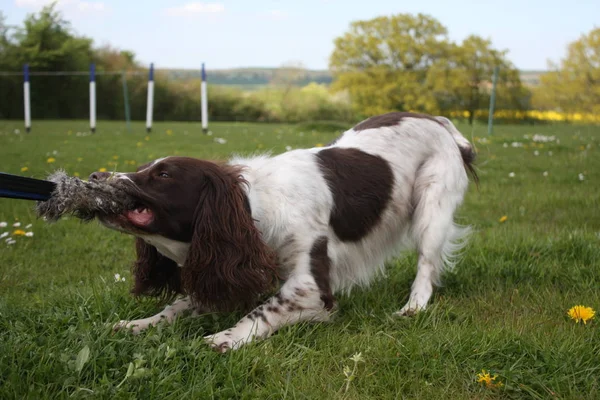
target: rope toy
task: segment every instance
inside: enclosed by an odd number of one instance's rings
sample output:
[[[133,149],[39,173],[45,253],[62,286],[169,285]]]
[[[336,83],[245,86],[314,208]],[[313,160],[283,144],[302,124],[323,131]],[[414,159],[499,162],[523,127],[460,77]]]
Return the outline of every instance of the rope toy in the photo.
[[[70,177],[61,169],[49,175],[48,180],[41,180],[0,173],[0,197],[4,197],[31,200],[36,200],[36,212],[39,217],[51,222],[57,221],[64,215],[70,214],[84,221],[91,221],[97,214],[120,214],[134,207],[134,200],[122,190],[110,184],[106,181],[84,181],[76,177]]]

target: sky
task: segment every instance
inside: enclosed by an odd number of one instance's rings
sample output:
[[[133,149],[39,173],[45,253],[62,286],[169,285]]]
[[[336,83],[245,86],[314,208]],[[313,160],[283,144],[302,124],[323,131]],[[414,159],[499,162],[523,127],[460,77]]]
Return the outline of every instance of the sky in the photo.
[[[204,61],[208,69],[246,67],[276,67],[286,63],[301,63],[310,69],[327,69],[329,57],[334,47],[334,39],[344,34],[352,21],[399,13],[424,13],[436,18],[447,28],[450,39],[459,42],[472,33],[491,40],[495,48],[509,50],[508,57],[521,70],[546,70],[548,59],[557,61],[565,55],[567,44],[600,25],[600,0],[574,0],[569,2],[554,0],[503,0],[499,1],[477,0],[425,0],[413,1],[389,0],[224,0],[194,1],[162,0],[58,0],[58,6],[77,33],[93,38],[96,46],[109,44],[120,49],[132,50],[141,63],[155,62],[155,68],[199,68]],[[21,24],[27,14],[37,11],[49,0],[0,0],[0,9],[7,18],[8,24]]]

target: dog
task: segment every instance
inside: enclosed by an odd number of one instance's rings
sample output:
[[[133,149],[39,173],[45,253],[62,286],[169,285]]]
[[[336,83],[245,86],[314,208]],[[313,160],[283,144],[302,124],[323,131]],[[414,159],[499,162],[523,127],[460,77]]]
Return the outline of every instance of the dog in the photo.
[[[168,324],[187,309],[195,312],[245,310],[250,311],[233,327],[204,338],[214,349],[223,352],[269,336],[283,326],[305,321],[327,321],[336,307],[335,293],[349,293],[354,286],[367,286],[384,268],[384,263],[405,250],[415,249],[418,253],[418,268],[408,301],[395,315],[410,315],[425,309],[444,269],[454,266],[458,252],[467,241],[470,227],[454,223],[454,213],[462,203],[469,184],[469,172],[477,182],[474,148],[447,118],[423,114],[394,112],[365,119],[325,147],[292,150],[275,156],[234,157],[222,163],[185,157],[161,158],[142,166],[134,173],[91,173],[89,180],[105,181],[124,191],[135,200],[135,207],[119,215],[103,215],[98,218],[107,227],[136,236],[137,259],[133,265],[134,295],[181,296],[161,312],[149,318],[118,322],[114,329],[130,329],[137,333],[162,321]]]

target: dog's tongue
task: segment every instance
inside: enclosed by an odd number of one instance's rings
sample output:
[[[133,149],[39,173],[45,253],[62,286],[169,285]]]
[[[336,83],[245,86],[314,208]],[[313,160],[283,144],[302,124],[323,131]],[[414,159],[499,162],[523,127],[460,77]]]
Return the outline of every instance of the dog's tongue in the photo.
[[[153,220],[153,215],[151,211],[147,208],[140,208],[126,212],[126,216],[129,221],[136,225],[143,226],[147,225]]]

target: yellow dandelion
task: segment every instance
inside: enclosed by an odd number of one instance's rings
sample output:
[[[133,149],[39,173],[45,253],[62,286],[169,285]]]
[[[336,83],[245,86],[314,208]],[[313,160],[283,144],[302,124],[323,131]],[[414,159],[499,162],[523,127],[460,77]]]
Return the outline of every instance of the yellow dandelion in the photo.
[[[595,315],[595,311],[590,307],[586,307],[581,305],[577,305],[568,310],[568,314],[571,319],[575,320],[576,323],[579,323],[580,319],[585,324],[587,324],[587,321],[592,319]]]
[[[25,172],[28,171],[28,167],[25,166],[21,168],[21,172]]]
[[[171,129],[167,129],[166,132],[166,134],[170,136],[171,134],[172,136],[173,132]]]
[[[138,147],[142,147],[143,145],[143,143],[141,142],[137,142],[136,145]]]
[[[104,167],[103,167],[99,169],[99,172],[105,172],[108,170]]]
[[[503,222],[507,221],[508,217],[505,215],[503,216],[499,219],[500,224],[501,223],[505,223]]]
[[[323,147],[323,144],[322,143],[318,143],[314,146],[317,147]]]
[[[489,372],[482,370],[482,372],[477,374],[477,382],[483,384],[488,388],[500,387],[503,386],[502,382],[495,382],[496,378],[497,380],[497,375],[491,376]]]
[[[18,229],[13,232],[13,235],[19,236],[23,236],[27,233],[25,231]]]
[[[145,139],[147,141],[151,140],[150,139],[150,137],[149,136],[145,136],[144,140]]]
[[[77,160],[77,162],[79,162],[83,161],[83,158],[82,157],[78,157]]]
[[[54,163],[56,161],[55,158],[51,157],[50,156],[47,160],[47,163]]]
[[[114,160],[118,160],[119,158],[119,156],[117,155],[113,155],[112,158]]]

